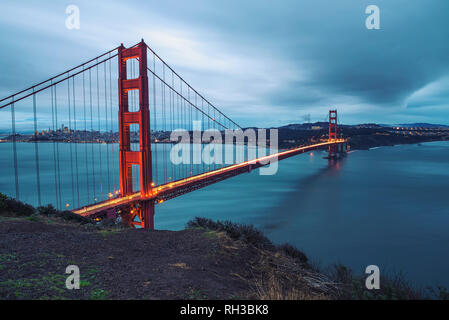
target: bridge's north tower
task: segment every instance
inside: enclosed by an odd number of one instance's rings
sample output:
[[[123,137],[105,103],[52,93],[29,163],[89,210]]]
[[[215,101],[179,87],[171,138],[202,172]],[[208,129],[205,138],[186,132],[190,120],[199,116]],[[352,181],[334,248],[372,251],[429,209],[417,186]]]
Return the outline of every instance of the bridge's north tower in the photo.
[[[329,142],[333,142],[337,140],[338,125],[337,124],[337,110],[329,110]],[[338,149],[338,145],[329,145],[328,151],[329,153],[329,159],[333,159],[337,157]]]

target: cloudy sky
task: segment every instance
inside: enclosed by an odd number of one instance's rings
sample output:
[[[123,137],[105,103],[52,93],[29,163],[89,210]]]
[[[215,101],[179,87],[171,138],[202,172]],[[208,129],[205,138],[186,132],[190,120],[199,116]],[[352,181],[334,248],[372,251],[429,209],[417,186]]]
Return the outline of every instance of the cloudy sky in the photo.
[[[0,14],[0,38],[2,49],[0,53],[0,96],[5,96],[74,66],[120,44],[133,45],[142,38],[202,94],[232,118],[244,126],[274,126],[303,121],[310,115],[312,121],[324,121],[328,107],[337,107],[343,123],[373,122],[390,123],[427,122],[449,124],[449,0],[412,1],[406,0],[300,0],[258,1],[246,0],[132,1],[53,1],[2,0]],[[81,29],[71,31],[65,27],[66,7],[71,4],[79,6]],[[380,30],[368,30],[364,24],[368,15],[364,12],[368,5],[377,5],[380,9]]]

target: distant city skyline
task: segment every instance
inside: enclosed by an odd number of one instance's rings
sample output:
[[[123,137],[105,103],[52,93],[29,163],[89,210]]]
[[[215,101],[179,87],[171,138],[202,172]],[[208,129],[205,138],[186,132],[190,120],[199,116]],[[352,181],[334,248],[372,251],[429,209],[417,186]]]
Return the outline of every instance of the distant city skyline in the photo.
[[[49,1],[21,2],[7,0],[2,2],[0,17],[2,51],[0,55],[0,96],[4,97],[97,55],[120,44],[132,45],[142,38],[200,92],[232,119],[243,126],[276,127],[293,123],[324,121],[329,107],[338,108],[341,122],[349,124],[376,122],[388,124],[423,123],[449,124],[449,22],[447,18],[449,2],[442,0],[412,4],[408,1],[351,0],[331,1],[315,0],[270,2],[266,1],[167,1],[163,3],[155,1],[102,2],[76,1],[70,3],[80,8],[80,30],[66,29],[66,8],[69,3]],[[373,4],[380,8],[380,30],[368,30],[365,25],[366,17],[365,8]],[[9,119],[4,119],[7,128]]]

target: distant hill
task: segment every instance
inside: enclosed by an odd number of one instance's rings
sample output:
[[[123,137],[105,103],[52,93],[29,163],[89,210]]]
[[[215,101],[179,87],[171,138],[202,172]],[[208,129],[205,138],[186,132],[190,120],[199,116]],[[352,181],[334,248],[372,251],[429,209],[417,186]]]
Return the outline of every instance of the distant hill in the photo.
[[[411,123],[407,124],[399,124],[395,126],[404,127],[413,127],[430,128],[449,128],[449,126],[447,125],[436,124],[422,123]]]
[[[311,130],[323,128],[327,128],[328,127],[328,123],[326,122],[316,122],[314,123],[309,123],[295,124],[291,124],[279,127],[279,129],[302,130]]]
[[[328,122],[316,122],[314,123],[313,123],[291,124],[279,127],[278,129],[303,130],[312,130],[327,129],[328,127]],[[379,128],[387,126],[388,125],[381,125],[373,123],[363,123],[365,124],[348,125],[342,124],[338,124],[339,127],[343,127],[364,128]]]
[[[430,128],[449,128],[449,125],[422,123],[397,124],[387,124],[365,123],[350,125],[339,124],[340,127],[365,128],[377,128],[400,127],[409,127]],[[324,129],[328,128],[328,122],[316,122],[314,123],[290,124],[282,126],[277,129],[301,130],[309,130]]]

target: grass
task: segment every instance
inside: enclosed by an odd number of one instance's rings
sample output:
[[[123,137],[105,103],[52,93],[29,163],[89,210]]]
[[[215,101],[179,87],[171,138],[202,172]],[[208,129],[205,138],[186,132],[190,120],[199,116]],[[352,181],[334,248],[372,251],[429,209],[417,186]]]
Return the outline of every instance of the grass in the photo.
[[[95,289],[91,291],[90,295],[90,299],[93,300],[105,300],[108,298],[109,294],[110,293],[106,290],[102,289]]]
[[[202,290],[198,289],[191,289],[190,291],[184,294],[185,298],[191,300],[203,300],[207,299],[207,296]]]
[[[33,222],[39,221],[39,217],[37,215],[33,214],[33,215],[25,217],[24,219],[30,221],[35,221]]]
[[[95,277],[88,277],[90,280],[80,280],[80,290],[67,290],[65,281],[66,281],[68,275],[65,274],[47,273],[40,277],[34,277],[15,279],[9,279],[0,282],[0,296],[7,299],[32,299],[55,300],[78,299],[80,295],[93,300],[106,300],[110,294],[108,291],[99,288],[91,281],[95,281]]]
[[[65,289],[65,276],[61,274],[48,273],[39,278],[32,278],[10,279],[0,282],[0,290],[4,290],[7,292],[6,298],[21,299],[28,299],[33,296],[39,295],[42,296],[46,296],[50,299],[56,299],[67,298],[66,294],[68,290]]]
[[[0,254],[0,263],[10,262],[16,259],[16,255],[14,254]]]
[[[110,294],[100,288],[97,278],[98,273],[102,271],[93,266],[88,266],[82,267],[83,264],[76,261],[70,261],[70,264],[81,265],[80,290],[68,290],[66,287],[66,280],[69,275],[65,273],[65,268],[67,264],[67,257],[57,252],[36,252],[32,254],[21,255],[12,252],[0,254],[0,296],[3,299],[35,299],[48,300],[85,299],[106,299]]]
[[[325,294],[316,296],[309,293],[305,290],[301,290],[294,286],[290,286],[286,284],[278,277],[274,273],[265,280],[257,280],[255,284],[256,298],[262,300],[311,300],[324,299],[328,298],[324,295]]]

